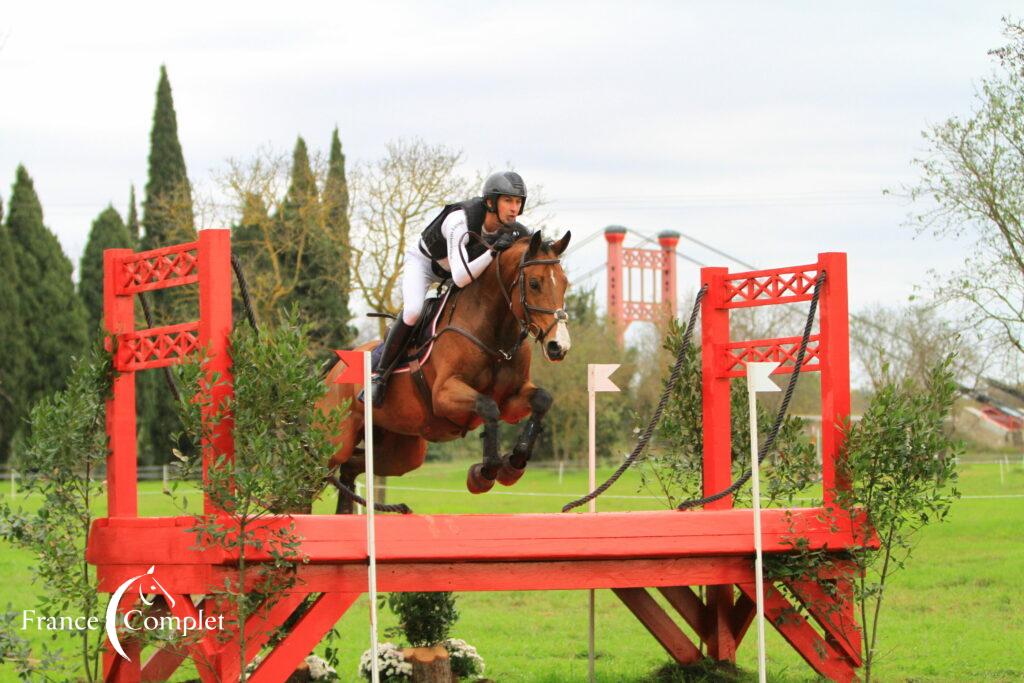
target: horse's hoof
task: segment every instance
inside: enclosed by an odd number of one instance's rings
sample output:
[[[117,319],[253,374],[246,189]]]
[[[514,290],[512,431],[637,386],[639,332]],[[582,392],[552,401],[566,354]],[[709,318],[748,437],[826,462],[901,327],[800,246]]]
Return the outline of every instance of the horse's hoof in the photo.
[[[521,478],[525,471],[525,466],[518,468],[511,463],[511,459],[509,455],[505,455],[502,459],[500,467],[497,474],[497,481],[504,486],[510,486],[514,484]]]
[[[480,494],[488,492],[494,485],[494,478],[488,479],[484,474],[483,465],[478,463],[471,466],[468,471],[467,480],[467,489],[474,494]]]

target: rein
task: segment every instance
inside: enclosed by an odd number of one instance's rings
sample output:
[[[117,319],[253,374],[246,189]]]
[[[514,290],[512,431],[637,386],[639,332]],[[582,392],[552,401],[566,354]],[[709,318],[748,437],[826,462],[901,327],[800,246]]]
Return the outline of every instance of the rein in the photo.
[[[500,252],[495,259],[495,270],[498,286],[508,304],[509,308],[520,328],[516,341],[510,350],[493,349],[469,331],[450,324],[433,335],[427,343],[433,342],[447,331],[458,333],[469,340],[482,350],[496,359],[499,363],[511,361],[532,331],[537,342],[543,342],[546,337],[559,322],[568,322],[570,316],[562,309],[550,309],[532,305],[526,299],[525,268],[536,265],[560,265],[560,258],[538,259],[527,260],[528,249],[523,252],[518,265],[515,278],[507,291],[501,276]],[[552,314],[555,318],[545,330],[532,320],[532,313]],[[516,315],[513,309],[513,301],[511,293],[518,285],[520,293],[520,304],[523,310],[522,318]],[[474,233],[466,233],[479,240],[484,239]],[[449,317],[449,322],[454,314],[454,300],[453,307]]]

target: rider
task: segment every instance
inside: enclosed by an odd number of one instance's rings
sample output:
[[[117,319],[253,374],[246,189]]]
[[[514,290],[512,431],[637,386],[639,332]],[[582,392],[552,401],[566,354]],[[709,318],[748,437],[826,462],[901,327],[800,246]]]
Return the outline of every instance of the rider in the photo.
[[[487,268],[498,253],[509,247],[517,238],[527,234],[525,228],[515,221],[525,207],[527,192],[524,181],[518,173],[505,171],[491,174],[484,183],[481,196],[463,202],[447,205],[424,229],[420,239],[405,255],[402,290],[403,310],[388,332],[378,362],[373,366],[372,397],[374,407],[382,407],[387,384],[387,372],[404,349],[410,334],[421,314],[429,285],[451,278],[458,287],[466,287]]]

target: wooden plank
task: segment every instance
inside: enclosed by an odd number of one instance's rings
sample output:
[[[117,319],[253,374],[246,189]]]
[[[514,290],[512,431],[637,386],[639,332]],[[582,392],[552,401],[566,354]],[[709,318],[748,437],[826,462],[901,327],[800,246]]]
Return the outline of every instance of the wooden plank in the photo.
[[[141,674],[141,680],[145,682],[156,681],[167,681],[188,656],[187,650],[177,648],[173,646],[168,646],[157,650],[143,663]]]
[[[833,645],[822,638],[792,604],[769,582],[764,583],[765,617],[785,639],[806,661],[819,674],[839,683],[845,683],[856,680],[856,669]],[[737,584],[739,588],[752,600],[756,599],[754,582]]]
[[[710,637],[707,641],[709,657],[718,661],[735,662],[737,642],[729,625],[729,617],[733,608],[734,600],[734,592],[732,583],[725,585],[711,585],[707,587],[707,601],[711,632]]]
[[[675,660],[681,664],[690,664],[698,662],[702,657],[701,652],[679,628],[644,588],[619,588],[612,590]]]
[[[729,618],[730,627],[733,633],[735,642],[738,647],[756,616],[756,603],[745,594],[741,593],[737,599]]]
[[[204,635],[201,639],[189,645],[188,650],[190,656],[203,683],[217,683],[218,679],[216,671],[219,661],[218,652],[217,635],[214,631]],[[176,593],[165,585],[168,592],[174,599],[174,605],[169,607],[171,613],[181,619],[190,618],[199,623],[198,610],[190,595],[186,593]]]
[[[251,662],[276,629],[280,627],[303,601],[307,594],[289,591],[267,608],[261,608],[246,620],[246,653],[245,660],[247,664]],[[238,655],[239,644],[237,630],[221,650],[222,663],[221,674],[223,680],[236,680],[240,674],[240,659]]]
[[[658,588],[661,593],[695,631],[703,642],[707,642],[711,636],[711,626],[707,608],[699,596],[688,586],[666,586]]]
[[[843,595],[839,595],[839,601],[825,591],[817,580],[791,580],[785,582],[824,631],[829,642],[845,655],[850,663],[858,667],[862,664],[861,647],[861,634],[852,611],[843,607]]]
[[[248,679],[250,683],[278,683],[287,679],[299,664],[316,646],[328,630],[333,627],[358,596],[359,593],[328,592],[322,594],[311,607],[299,620],[285,639],[279,643]]]
[[[753,553],[751,509],[683,513],[674,511],[610,513],[515,515],[427,515],[381,516],[377,529],[378,561],[493,561],[683,557],[714,555],[748,555]],[[90,562],[108,564],[166,564],[234,562],[230,554],[213,548],[208,554],[190,550],[196,539],[186,530],[192,518],[165,518],[163,523],[138,524],[141,520],[112,519],[94,522],[87,558]],[[300,515],[269,521],[266,534],[279,525],[295,523],[295,533],[303,539],[303,551],[311,562],[360,562],[365,560],[365,525],[355,516]],[[773,509],[764,511],[764,552],[791,552],[794,537],[806,538],[810,549],[829,548],[838,550],[853,545],[852,522],[847,514],[828,521],[817,507],[797,510]],[[253,561],[269,559],[268,552],[249,551],[246,556]]]
[[[749,558],[712,557],[700,558],[534,562],[384,563],[378,564],[378,582],[380,591],[472,591],[561,590],[688,585],[701,585],[723,581],[740,582],[753,580],[753,570]],[[300,565],[296,568],[298,582],[292,590],[304,594],[336,590],[359,592],[367,590],[366,564],[340,563],[334,564]],[[160,581],[169,591],[184,593],[204,593],[213,585],[223,585],[226,578],[237,579],[237,568],[180,565],[160,567]],[[133,565],[101,565],[97,570],[100,591],[110,592],[126,579],[144,572],[149,566]]]

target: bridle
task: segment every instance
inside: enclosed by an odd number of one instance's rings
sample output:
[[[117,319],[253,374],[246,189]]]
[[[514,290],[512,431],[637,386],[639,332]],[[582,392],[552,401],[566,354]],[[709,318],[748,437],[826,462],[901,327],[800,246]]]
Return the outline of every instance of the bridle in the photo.
[[[511,313],[519,326],[519,333],[516,341],[510,350],[492,349],[470,332],[450,324],[451,317],[454,313],[449,314],[449,324],[444,328],[433,335],[427,343],[431,342],[446,332],[454,332],[466,338],[487,353],[495,357],[500,362],[510,362],[532,331],[537,342],[543,342],[547,335],[559,322],[568,322],[570,316],[562,309],[548,309],[533,305],[528,302],[526,296],[525,268],[534,265],[553,265],[560,264],[560,258],[526,260],[529,253],[529,247],[523,253],[518,264],[515,278],[510,288],[506,290],[501,274],[501,252],[495,256],[495,270],[498,286],[507,302]],[[532,313],[552,314],[555,318],[547,328],[542,330],[539,324],[532,321]],[[520,291],[519,301],[524,314],[521,318],[515,314],[511,292],[518,286]],[[466,234],[483,242],[482,236],[471,232]],[[468,264],[463,261],[467,272],[469,272]]]
[[[548,333],[560,322],[569,322],[569,317],[564,309],[550,309],[532,305],[527,300],[526,294],[525,267],[537,265],[560,265],[560,258],[536,259],[527,260],[529,249],[523,251],[518,265],[515,279],[510,288],[506,291],[501,274],[501,265],[500,253],[496,257],[495,270],[499,288],[504,296],[512,313],[520,327],[518,338],[511,351],[507,353],[499,349],[499,352],[506,361],[511,359],[532,331],[537,342],[543,343]],[[553,314],[553,321],[544,330],[532,320],[533,313]],[[523,314],[521,318],[515,314],[511,292],[518,286],[520,294],[519,299]]]

